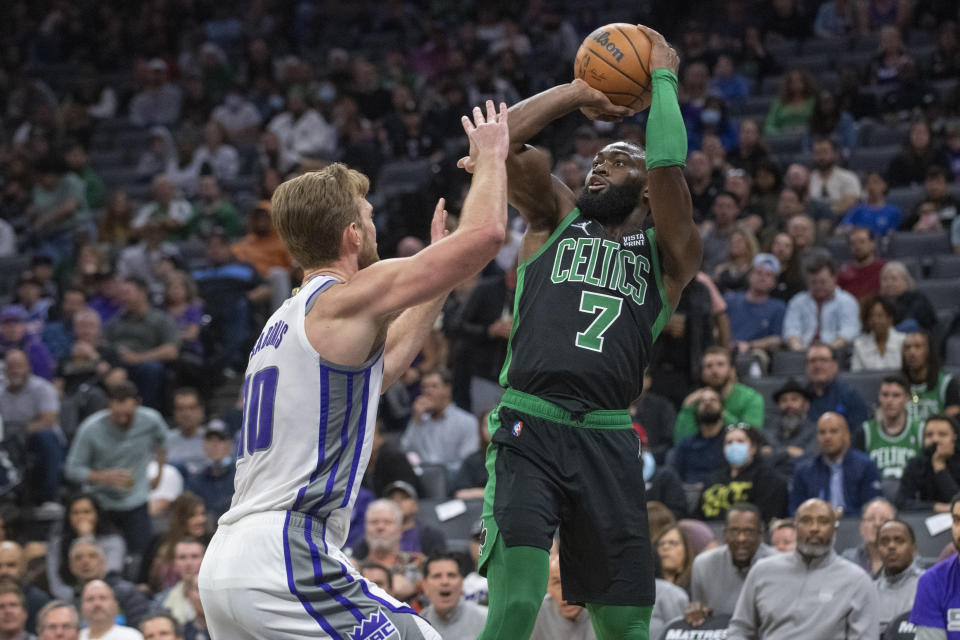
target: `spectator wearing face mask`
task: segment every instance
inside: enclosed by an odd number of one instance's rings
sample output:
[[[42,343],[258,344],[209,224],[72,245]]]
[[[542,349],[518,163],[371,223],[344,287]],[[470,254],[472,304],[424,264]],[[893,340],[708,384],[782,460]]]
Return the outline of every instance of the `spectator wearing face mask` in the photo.
[[[723,453],[726,464],[716,471],[705,481],[697,515],[700,519],[715,520],[725,518],[732,506],[746,501],[757,506],[763,522],[775,517],[781,517],[787,514],[788,492],[786,480],[766,464],[759,454],[763,441],[762,434],[757,430],[745,425],[734,425],[727,428],[724,437]]]

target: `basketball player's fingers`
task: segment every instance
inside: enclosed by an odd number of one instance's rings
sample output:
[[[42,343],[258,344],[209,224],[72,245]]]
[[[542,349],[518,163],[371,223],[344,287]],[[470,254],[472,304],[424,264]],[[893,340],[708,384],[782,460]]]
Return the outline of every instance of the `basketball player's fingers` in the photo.
[[[464,170],[468,173],[473,173],[474,166],[472,160],[468,155],[459,159],[457,163],[458,167]]]
[[[474,120],[475,125],[479,127],[480,125],[485,123],[485,121],[482,110],[479,106],[475,106],[473,110],[473,114]]]
[[[496,122],[497,111],[494,102],[491,100],[486,100],[486,122]]]
[[[499,106],[499,112],[497,116],[497,121],[503,124],[508,124],[508,110],[507,106],[505,102],[501,102]]]
[[[653,44],[667,44],[664,36],[657,31],[645,25],[638,24],[637,28],[643,32],[644,32]]]
[[[464,115],[461,119],[461,122],[466,134],[469,135],[475,128],[472,122],[468,116]]]

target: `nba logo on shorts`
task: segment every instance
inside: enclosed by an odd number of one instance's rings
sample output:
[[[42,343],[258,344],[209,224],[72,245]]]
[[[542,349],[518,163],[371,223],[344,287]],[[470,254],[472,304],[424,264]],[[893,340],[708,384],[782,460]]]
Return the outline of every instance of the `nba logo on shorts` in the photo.
[[[512,428],[512,434],[516,437],[518,437],[522,431],[523,425],[522,421],[517,421]]]
[[[386,640],[398,632],[394,625],[379,608],[370,618],[364,620],[351,631],[350,640]]]

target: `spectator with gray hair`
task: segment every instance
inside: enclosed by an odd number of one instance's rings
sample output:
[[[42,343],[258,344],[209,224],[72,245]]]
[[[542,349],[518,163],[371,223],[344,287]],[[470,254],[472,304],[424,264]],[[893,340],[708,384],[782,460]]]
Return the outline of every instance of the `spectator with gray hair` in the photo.
[[[111,589],[120,609],[124,613],[127,623],[134,626],[139,623],[140,619],[150,612],[153,606],[143,591],[131,582],[125,579],[117,572],[107,572],[105,553],[93,537],[85,537],[74,540],[69,553],[69,566],[77,591],[66,595],[65,600],[80,601],[83,585],[95,580],[103,581]]]
[[[880,274],[880,285],[879,294],[893,300],[896,307],[895,326],[898,331],[907,332],[916,331],[920,329],[930,331],[937,323],[936,312],[926,295],[922,292],[916,290],[914,279],[905,265],[899,261],[889,261],[882,267]]]
[[[79,634],[80,618],[76,607],[60,600],[51,600],[38,612],[37,619],[38,640],[77,640]]]

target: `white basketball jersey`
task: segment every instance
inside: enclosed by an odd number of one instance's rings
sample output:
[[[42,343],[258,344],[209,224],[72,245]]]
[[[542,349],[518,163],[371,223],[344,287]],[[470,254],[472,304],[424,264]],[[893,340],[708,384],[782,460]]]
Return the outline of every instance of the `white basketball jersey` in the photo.
[[[324,540],[340,548],[348,535],[351,512],[370,455],[383,374],[383,350],[358,367],[343,366],[321,359],[306,337],[304,319],[314,304],[323,304],[322,292],[341,282],[329,276],[317,276],[309,281],[271,316],[250,355],[243,388],[243,424],[236,453],[235,492],[231,507],[219,522],[230,524],[251,513],[292,510],[307,514],[324,521]]]

